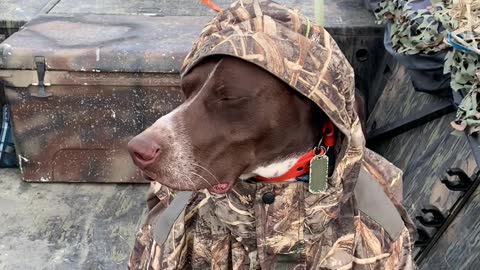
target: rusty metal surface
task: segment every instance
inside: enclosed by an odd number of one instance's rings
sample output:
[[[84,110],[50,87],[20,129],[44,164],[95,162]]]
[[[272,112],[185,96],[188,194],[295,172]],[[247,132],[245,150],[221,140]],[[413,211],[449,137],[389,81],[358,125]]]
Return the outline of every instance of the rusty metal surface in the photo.
[[[6,86],[5,93],[11,106],[17,151],[24,181],[37,182],[142,182],[142,177],[131,161],[125,146],[129,139],[150,125],[162,115],[170,111],[181,102],[182,96],[179,90],[179,77],[175,72],[180,65],[183,55],[192,45],[182,39],[193,41],[197,32],[193,26],[195,21],[194,17],[176,18],[154,18],[129,16],[130,23],[122,16],[83,16],[72,19],[67,16],[51,17],[45,16],[36,19],[23,30],[14,35],[4,43],[4,63],[9,69],[0,72]],[[46,57],[47,71],[45,75],[46,90],[51,96],[45,99],[32,96],[39,91],[37,86],[31,85],[38,82],[37,73],[26,69],[35,69],[33,58],[38,55]],[[183,23],[192,26],[185,30],[178,26]],[[68,72],[57,72],[51,70],[68,70]]]
[[[3,67],[7,69],[37,69],[33,60],[35,56],[44,56],[46,60],[47,70],[56,70],[98,72],[150,72],[177,73],[182,61],[202,27],[203,23],[207,21],[207,17],[157,17],[135,16],[91,15],[68,16],[64,15],[42,15],[26,24],[23,30],[16,33],[3,43]]]
[[[78,75],[66,72],[51,73],[53,85],[46,89],[52,96],[48,98],[38,98],[30,95],[38,89],[34,86],[20,88],[7,86],[5,90],[7,98],[11,105],[17,150],[24,181],[99,182],[133,182],[142,181],[142,177],[131,161],[125,146],[129,139],[153,123],[157,118],[173,109],[181,102],[182,96],[178,87],[178,77],[174,75],[143,76],[139,74],[119,73],[84,73]]]

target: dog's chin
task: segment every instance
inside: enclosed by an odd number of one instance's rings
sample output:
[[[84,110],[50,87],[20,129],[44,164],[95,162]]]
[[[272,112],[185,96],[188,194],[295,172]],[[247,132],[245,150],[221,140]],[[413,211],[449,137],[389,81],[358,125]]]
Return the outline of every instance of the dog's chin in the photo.
[[[208,189],[210,193],[223,194],[227,193],[231,190],[235,183],[235,181],[230,181],[217,184],[209,186],[205,184],[206,185],[200,185],[198,186],[190,184],[185,184],[188,182],[182,181],[176,182],[172,182],[170,177],[169,179],[162,177],[157,174],[148,173],[143,171],[143,175],[146,180],[153,182],[157,182],[164,186],[174,190],[181,191],[196,191],[206,189]]]
[[[172,181],[172,177],[163,177],[157,174],[149,172],[150,173],[144,172],[143,171],[143,176],[145,180],[152,182],[156,182],[160,184],[173,190],[180,191],[194,191],[199,190],[204,188],[206,187],[196,187],[189,183],[185,181]]]

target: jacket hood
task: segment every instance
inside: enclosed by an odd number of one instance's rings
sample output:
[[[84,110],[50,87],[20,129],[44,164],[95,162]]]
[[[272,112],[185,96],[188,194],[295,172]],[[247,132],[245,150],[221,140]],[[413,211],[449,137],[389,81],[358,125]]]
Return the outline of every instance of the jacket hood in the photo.
[[[205,57],[215,55],[227,55],[240,58],[261,67],[282,80],[298,92],[311,100],[322,109],[344,136],[340,140],[335,170],[330,181],[331,188],[329,193],[343,194],[337,198],[349,198],[358,175],[363,154],[365,141],[359,119],[354,109],[354,73],[352,68],[334,40],[324,28],[314,24],[298,10],[286,7],[272,1],[260,0],[241,0],[233,3],[230,7],[217,14],[204,28],[184,62],[181,73],[184,75]]]

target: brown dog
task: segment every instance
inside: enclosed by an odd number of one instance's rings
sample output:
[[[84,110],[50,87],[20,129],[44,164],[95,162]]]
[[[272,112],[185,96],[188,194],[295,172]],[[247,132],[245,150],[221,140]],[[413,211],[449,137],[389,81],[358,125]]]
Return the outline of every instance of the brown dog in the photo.
[[[185,102],[175,110],[160,119],[149,128],[131,140],[128,146],[135,164],[143,170],[148,178],[176,190],[198,190],[207,188],[216,193],[227,193],[235,182],[256,175],[267,177],[274,177],[285,173],[302,154],[312,149],[320,139],[322,123],[319,119],[325,119],[324,114],[310,100],[291,90],[290,87],[264,70],[237,58],[225,57],[209,59],[196,67],[182,79],[182,89],[186,97]]]
[[[232,190],[241,197],[242,189],[234,190],[237,182],[255,176],[270,178],[279,176],[287,172],[302,155],[315,147],[319,142],[326,116],[315,104],[266,71],[241,59],[226,56],[208,58],[193,68],[182,80],[182,89],[186,98],[183,104],[169,114],[162,117],[150,127],[129,142],[128,147],[134,161],[144,172],[147,179],[158,182],[174,190],[199,190],[207,188],[213,193],[225,194]],[[144,255],[137,254],[135,250],[130,266],[138,264],[137,259],[145,260]],[[154,201],[163,209],[163,203],[154,195]],[[148,216],[156,216],[155,204],[149,208],[153,211]],[[360,102],[356,102],[356,108],[359,112],[363,107]],[[145,240],[136,240],[140,243]],[[138,250],[142,252],[143,247]]]
[[[153,182],[147,202],[149,210],[146,221],[138,233],[129,265],[131,269],[385,269],[391,270],[413,269],[411,250],[413,225],[401,205],[401,172],[389,162],[366,148],[355,94],[353,69],[334,41],[323,28],[314,25],[298,11],[267,0],[243,0],[235,2],[206,25],[184,62],[182,69],[182,86],[186,99],[183,104],[129,142],[129,148],[134,161]]]

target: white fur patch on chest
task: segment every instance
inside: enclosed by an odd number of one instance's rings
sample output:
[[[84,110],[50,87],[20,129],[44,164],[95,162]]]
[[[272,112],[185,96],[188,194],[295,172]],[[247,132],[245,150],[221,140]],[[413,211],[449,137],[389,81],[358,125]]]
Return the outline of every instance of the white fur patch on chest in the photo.
[[[298,160],[300,157],[300,155],[296,156],[292,156],[282,159],[278,160],[266,165],[260,166],[254,170],[253,170],[251,174],[255,176],[260,176],[266,178],[271,178],[280,176],[288,172],[292,167]]]

